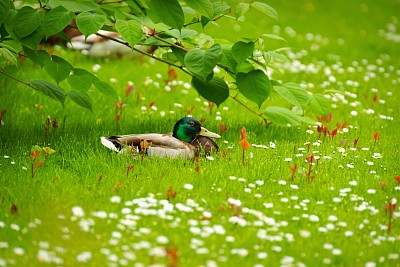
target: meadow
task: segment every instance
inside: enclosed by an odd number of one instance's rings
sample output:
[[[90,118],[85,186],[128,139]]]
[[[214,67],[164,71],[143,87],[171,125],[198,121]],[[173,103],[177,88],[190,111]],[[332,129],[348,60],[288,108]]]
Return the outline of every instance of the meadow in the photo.
[[[53,53],[61,55],[77,67],[94,71],[97,76],[113,84],[125,106],[118,109],[114,101],[95,90],[89,92],[93,100],[93,113],[67,99],[64,107],[21,83],[0,76],[0,110],[6,110],[0,130],[0,266],[233,266],[400,266],[400,215],[397,202],[400,198],[399,124],[400,46],[399,1],[279,1],[268,1],[278,12],[281,19],[277,22],[249,13],[247,18],[255,22],[250,27],[231,20],[220,22],[224,28],[210,26],[205,33],[236,41],[241,37],[254,37],[265,31],[280,35],[288,41],[271,40],[267,47],[274,49],[284,46],[291,47],[285,52],[291,62],[274,64],[273,79],[297,83],[314,93],[325,93],[330,102],[329,115],[313,114],[306,110],[307,115],[318,122],[319,126],[304,124],[298,127],[265,126],[258,118],[230,99],[217,107],[202,99],[191,86],[190,77],[176,69],[177,77],[171,77],[168,66],[147,58],[91,58],[63,47],[52,47]],[[218,141],[220,152],[194,161],[133,157],[115,154],[100,144],[100,136],[151,132],[168,133],[178,119],[188,115],[201,119],[205,128],[218,133],[223,128],[229,127]],[[20,64],[19,80],[29,80],[50,78],[28,60]],[[36,145],[55,150],[32,175],[31,148]],[[241,128],[246,127],[248,140],[251,144],[242,162],[242,149],[238,143]],[[262,107],[279,104],[291,108],[273,91]],[[59,84],[68,88],[67,81]]]

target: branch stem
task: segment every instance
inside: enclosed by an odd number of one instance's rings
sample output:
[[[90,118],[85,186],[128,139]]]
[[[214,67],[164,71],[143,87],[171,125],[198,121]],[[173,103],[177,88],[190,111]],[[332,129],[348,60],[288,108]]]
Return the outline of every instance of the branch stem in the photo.
[[[246,103],[243,102],[237,98],[237,95],[233,96],[229,95],[229,97],[233,99],[242,106],[252,113],[264,120],[264,121],[268,126],[268,121],[266,117],[261,113],[259,113],[255,111],[249,107],[248,107]]]
[[[18,82],[26,85],[27,86],[31,87],[31,88],[35,89],[30,83],[23,81],[9,74],[3,70],[0,69],[0,73]]]
[[[135,47],[130,46],[128,42],[120,40],[116,38],[107,36],[99,33],[96,33],[96,35],[106,39],[108,39],[124,45],[129,47],[133,50],[139,53],[164,63],[175,67],[180,69],[186,73],[190,75],[191,75],[190,72],[185,69],[184,69],[182,65],[177,65],[160,58],[157,57],[152,54],[146,52],[139,49]]]

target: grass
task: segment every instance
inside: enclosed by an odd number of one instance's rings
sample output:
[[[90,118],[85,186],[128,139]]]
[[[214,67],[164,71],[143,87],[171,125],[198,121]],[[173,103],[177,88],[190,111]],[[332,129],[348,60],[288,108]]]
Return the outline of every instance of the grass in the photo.
[[[167,78],[167,67],[150,61],[91,59],[64,49],[54,52],[64,56],[76,66],[89,69],[96,63],[102,66],[96,74],[104,80],[116,79],[115,85],[121,98],[128,81],[134,82],[136,91],[128,97],[118,127],[114,118],[115,103],[96,91],[90,93],[93,100],[93,114],[68,101],[64,107],[18,83],[3,79],[0,94],[0,109],[6,109],[5,124],[0,127],[0,190],[0,266],[42,266],[46,264],[58,266],[150,265],[174,266],[176,256],[178,266],[272,266],[279,265],[320,266],[399,266],[400,236],[399,213],[395,210],[390,233],[387,228],[389,220],[384,207],[393,199],[399,199],[399,184],[393,178],[400,173],[398,161],[399,99],[397,87],[400,82],[399,65],[396,58],[400,51],[397,42],[379,36],[380,29],[387,31],[387,24],[399,25],[395,16],[399,6],[395,0],[384,3],[354,1],[350,3],[306,2],[302,3],[271,1],[282,19],[279,23],[282,34],[293,48],[293,64],[278,66],[282,73],[274,72],[273,78],[305,84],[311,91],[320,92],[326,89],[342,91],[331,102],[332,121],[324,124],[332,131],[338,123],[350,123],[333,138],[318,136],[317,129],[306,125],[289,128],[260,126],[257,118],[229,100],[210,113],[209,109],[192,89],[179,85],[170,92],[164,90],[163,80]],[[99,143],[99,137],[110,134],[144,132],[170,132],[175,121],[193,107],[193,117],[205,119],[204,126],[216,133],[221,123],[230,127],[219,143],[222,153],[213,156],[213,160],[200,158],[198,173],[194,161],[149,159],[137,160],[111,153]],[[35,144],[56,150],[32,179],[30,169],[30,150]],[[257,20],[250,29],[244,26],[236,32],[222,34],[217,27],[209,29],[215,34],[232,39],[274,28],[270,20]],[[241,150],[238,144],[239,131],[244,125],[247,129],[249,142],[270,147],[266,148],[253,147],[246,151],[245,166],[242,165]],[[24,61],[19,78],[25,80],[48,78],[36,67]],[[43,126],[48,115],[59,122],[59,128],[46,134]],[[307,175],[310,165],[305,159],[312,154],[320,159],[311,165],[313,180],[309,183]],[[275,93],[264,106],[285,104]],[[168,199],[166,193],[170,186],[177,197]],[[188,82],[190,78],[179,72],[179,81]],[[127,178],[126,163],[135,165]],[[293,179],[291,169],[296,163],[298,168]],[[376,141],[372,135],[380,132],[380,139]],[[282,45],[271,40],[270,47]],[[288,26],[298,32],[292,36]],[[318,34],[330,42],[319,41]],[[156,110],[150,108],[150,102],[155,102]]]

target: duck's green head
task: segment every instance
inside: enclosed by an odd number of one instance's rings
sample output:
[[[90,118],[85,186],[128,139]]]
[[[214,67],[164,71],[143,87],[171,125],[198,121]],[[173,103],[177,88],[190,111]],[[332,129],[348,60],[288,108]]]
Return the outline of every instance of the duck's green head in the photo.
[[[173,137],[174,137],[182,141],[190,143],[192,141],[199,135],[207,137],[217,138],[221,138],[221,136],[215,133],[209,131],[203,127],[199,121],[193,118],[189,117],[184,117],[177,122],[174,127],[173,133]]]

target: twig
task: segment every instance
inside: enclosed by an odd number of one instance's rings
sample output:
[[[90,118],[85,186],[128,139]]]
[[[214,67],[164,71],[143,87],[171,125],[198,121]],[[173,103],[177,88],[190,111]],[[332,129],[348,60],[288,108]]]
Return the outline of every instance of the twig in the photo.
[[[244,103],[237,98],[238,94],[234,96],[229,95],[229,97],[233,99],[245,108],[257,116],[264,120],[264,121],[267,125],[268,127],[269,123],[267,119],[262,113],[258,113],[249,107]]]
[[[117,0],[119,1],[109,2],[100,1],[96,4],[102,5],[107,4],[116,4],[125,2],[125,0]]]
[[[18,82],[26,85],[27,86],[32,87],[30,88],[37,89],[33,87],[30,83],[20,80],[19,79],[15,77],[0,69],[0,73]]]
[[[130,46],[128,42],[120,40],[116,38],[107,36],[99,33],[96,33],[96,35],[106,39],[108,39],[124,45],[129,47],[133,50],[139,53],[147,56],[152,58],[156,60],[164,63],[175,67],[180,69],[190,75],[191,75],[190,72],[184,69],[183,70],[183,66],[174,64],[172,63],[157,57],[152,54],[146,52],[134,47]]]

